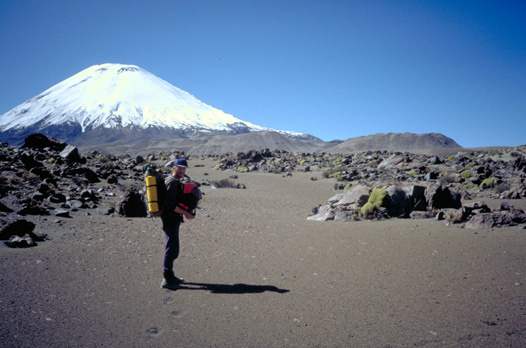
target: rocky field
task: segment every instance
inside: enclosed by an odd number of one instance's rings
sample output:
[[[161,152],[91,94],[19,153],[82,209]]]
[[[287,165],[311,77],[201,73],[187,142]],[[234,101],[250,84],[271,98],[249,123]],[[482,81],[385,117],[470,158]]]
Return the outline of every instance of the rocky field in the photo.
[[[182,252],[175,271],[188,282],[176,291],[160,290],[163,237],[160,219],[148,217],[143,202],[143,163],[154,163],[162,168],[167,161],[184,155],[176,151],[137,156],[78,152],[75,147],[35,134],[21,147],[0,144],[0,223],[1,249],[0,347],[165,347],[169,346],[266,347],[331,347],[350,346],[373,347],[517,347],[526,345],[525,249],[526,245],[526,147],[456,154],[447,157],[376,151],[351,154],[299,153],[265,150],[209,156],[192,156],[187,174],[199,184],[204,195],[195,220],[185,222],[181,228]]]

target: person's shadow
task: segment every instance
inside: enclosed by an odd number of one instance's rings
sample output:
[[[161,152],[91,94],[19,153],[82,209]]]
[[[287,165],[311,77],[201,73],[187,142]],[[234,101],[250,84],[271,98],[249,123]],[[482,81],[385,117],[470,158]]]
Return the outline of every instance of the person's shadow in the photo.
[[[277,288],[277,287],[269,285],[250,285],[241,283],[235,284],[223,284],[201,283],[186,282],[181,284],[177,290],[204,290],[209,291],[216,294],[239,294],[258,293],[262,293],[268,291],[270,292],[285,293],[289,292],[291,290]]]

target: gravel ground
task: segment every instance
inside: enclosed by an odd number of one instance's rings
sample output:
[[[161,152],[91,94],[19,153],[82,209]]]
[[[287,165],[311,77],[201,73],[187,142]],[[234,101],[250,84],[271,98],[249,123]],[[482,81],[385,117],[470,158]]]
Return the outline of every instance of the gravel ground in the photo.
[[[332,181],[321,179],[321,172],[294,173],[292,177],[259,173],[240,173],[235,181],[246,185],[247,189],[215,189],[203,187],[204,196],[197,218],[181,225],[181,256],[176,262],[176,274],[189,282],[176,291],[160,289],[163,234],[159,218],[127,218],[80,214],[71,219],[35,217],[37,232],[49,234],[52,239],[29,249],[10,249],[0,246],[0,347],[374,347],[525,347],[526,340],[526,231],[516,227],[490,230],[469,230],[432,220],[392,220],[347,222],[318,222],[305,220],[312,208],[323,203],[334,194]],[[193,161],[204,166],[191,168],[186,172],[194,179],[223,179],[233,173],[213,171],[210,162]],[[524,200],[511,204],[526,206]]]

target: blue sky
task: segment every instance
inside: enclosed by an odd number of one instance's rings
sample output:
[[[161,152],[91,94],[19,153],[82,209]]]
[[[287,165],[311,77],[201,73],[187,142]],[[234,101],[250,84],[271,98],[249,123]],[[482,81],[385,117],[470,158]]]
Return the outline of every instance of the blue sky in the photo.
[[[210,105],[245,121],[271,128],[308,133],[327,141],[388,132],[442,133],[466,147],[526,145],[526,1],[407,1],[267,0],[154,1],[0,0],[0,110],[2,114],[67,78],[95,64],[118,63],[138,65]]]

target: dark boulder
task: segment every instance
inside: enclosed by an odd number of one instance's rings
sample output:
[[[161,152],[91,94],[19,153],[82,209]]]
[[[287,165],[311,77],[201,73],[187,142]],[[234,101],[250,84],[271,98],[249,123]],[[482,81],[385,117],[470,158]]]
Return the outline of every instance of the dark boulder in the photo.
[[[33,232],[35,227],[34,223],[24,219],[20,219],[22,220],[17,220],[10,223],[0,231],[0,240],[8,240],[14,236],[22,237],[27,236],[31,238],[36,241],[42,241],[46,239],[46,235],[39,235]]]
[[[79,168],[70,168],[66,169],[63,173],[64,176],[73,176],[77,175],[82,176],[87,179],[90,183],[96,183],[100,182],[98,175],[92,170],[86,167],[81,167]]]
[[[10,223],[0,231],[0,240],[7,240],[13,235],[22,236],[26,234],[32,233],[36,225],[32,222],[22,219],[23,220],[18,220]]]
[[[424,186],[414,185],[407,190],[408,202],[406,212],[410,213],[412,211],[427,211],[427,202],[426,198],[425,193],[426,188]]]
[[[126,193],[122,201],[118,205],[117,211],[119,215],[127,217],[146,217],[147,215],[146,205],[145,204],[140,193],[136,189],[130,188]]]
[[[517,158],[516,159],[513,164],[513,168],[518,171],[521,172],[521,171],[526,173],[526,157],[522,156],[521,156]]]
[[[117,184],[118,182],[118,177],[114,174],[112,174],[107,177],[107,182],[110,184]]]
[[[49,148],[55,151],[62,151],[67,145],[67,144],[45,135],[38,133],[28,135],[25,139],[23,147],[29,148],[40,149]]]
[[[30,169],[30,172],[38,176],[42,179],[49,179],[53,177],[52,173],[44,167],[42,166],[37,166]]]
[[[9,213],[13,212],[14,210],[5,205],[4,203],[0,202],[0,212]]]
[[[49,215],[49,214],[48,210],[42,207],[29,203],[31,204],[28,204],[16,213],[19,215],[25,216],[26,215],[39,215],[43,216],[45,215]]]
[[[438,209],[449,208],[458,209],[462,206],[461,201],[461,197],[460,193],[450,191],[449,188],[443,185],[430,185],[426,190],[425,194],[429,205],[432,209]]]
[[[34,154],[31,153],[26,151],[21,154],[20,159],[24,165],[25,169],[30,170],[36,167],[43,167],[42,163],[36,160]]]
[[[4,242],[8,247],[13,248],[25,248],[37,246],[37,244],[34,240],[34,239],[28,236],[24,236],[22,237],[13,235],[8,241]]]
[[[391,186],[387,188],[387,194],[389,198],[388,211],[389,216],[394,217],[399,217],[405,215],[407,207],[409,203],[409,198],[404,190],[395,186]]]

